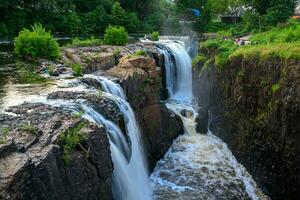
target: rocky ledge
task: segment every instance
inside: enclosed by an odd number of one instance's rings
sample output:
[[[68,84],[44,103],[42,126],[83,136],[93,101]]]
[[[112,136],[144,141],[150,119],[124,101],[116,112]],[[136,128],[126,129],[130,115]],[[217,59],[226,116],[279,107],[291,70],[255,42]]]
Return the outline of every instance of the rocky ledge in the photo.
[[[0,198],[12,200],[23,199],[112,199],[111,184],[111,177],[113,169],[108,139],[104,128],[95,124],[89,122],[61,108],[56,108],[42,104],[24,104],[19,106],[10,108],[7,111],[15,115],[0,114],[0,127],[2,132],[0,148]],[[80,134],[80,138],[75,136]]]

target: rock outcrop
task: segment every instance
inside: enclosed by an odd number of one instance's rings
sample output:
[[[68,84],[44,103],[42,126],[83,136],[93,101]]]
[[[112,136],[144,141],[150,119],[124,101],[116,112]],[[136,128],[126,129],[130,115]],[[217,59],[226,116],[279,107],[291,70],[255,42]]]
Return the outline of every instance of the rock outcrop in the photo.
[[[294,60],[284,61],[280,59],[274,59],[264,60],[254,59],[234,58],[228,66],[216,69],[213,65],[207,70],[201,70],[201,65],[194,71],[195,79],[195,90],[199,98],[200,105],[209,109],[212,114],[212,121],[210,129],[227,143],[237,158],[247,169],[262,189],[267,194],[273,199],[298,199],[300,195],[300,148],[298,144],[300,140],[300,66],[299,61]]]
[[[160,67],[155,63],[159,63],[154,58],[138,56],[139,57],[132,56],[122,58],[118,65],[107,72],[111,75],[119,78],[121,85],[124,90],[131,105],[135,111],[144,136],[144,142],[146,143],[148,156],[151,167],[154,167],[155,163],[161,158],[168,149],[172,143],[172,142],[178,135],[183,133],[183,126],[180,118],[171,113],[160,100],[161,98],[162,81],[160,73]],[[157,59],[159,54],[154,53]]]
[[[111,182],[111,177],[113,169],[108,139],[104,128],[95,124],[86,121],[61,108],[56,108],[42,104],[30,104],[28,103],[6,110],[14,115],[0,114],[1,139],[0,148],[0,199],[18,200],[21,199],[112,199]],[[63,140],[62,135],[72,138],[76,134],[80,134],[83,139],[74,145],[77,139]],[[74,149],[67,149],[69,142],[73,144]]]

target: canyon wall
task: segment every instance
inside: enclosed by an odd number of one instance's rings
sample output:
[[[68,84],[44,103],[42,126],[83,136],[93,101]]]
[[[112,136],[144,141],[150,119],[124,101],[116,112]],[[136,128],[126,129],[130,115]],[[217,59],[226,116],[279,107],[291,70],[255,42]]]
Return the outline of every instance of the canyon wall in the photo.
[[[297,199],[300,195],[300,148],[298,144],[300,139],[300,63],[296,60],[266,59],[248,58],[237,57],[232,59],[228,65],[223,67],[217,67],[213,65],[203,67],[203,63],[199,63],[194,69],[194,92],[197,96],[201,106],[210,110],[211,118],[210,128],[212,132],[224,140],[229,146],[237,158],[247,169],[265,193],[269,195],[273,199]]]

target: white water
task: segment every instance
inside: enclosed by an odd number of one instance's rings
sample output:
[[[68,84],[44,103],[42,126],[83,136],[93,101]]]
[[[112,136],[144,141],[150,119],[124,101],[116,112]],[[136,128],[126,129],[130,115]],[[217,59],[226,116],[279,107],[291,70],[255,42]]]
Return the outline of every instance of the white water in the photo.
[[[196,107],[192,104],[193,100],[192,87],[192,77],[191,60],[186,51],[182,43],[170,41],[164,41],[160,43],[165,45],[169,51],[161,50],[165,58],[170,57],[169,52],[174,55],[176,64],[170,66],[170,60],[165,60],[166,67],[171,69],[176,65],[176,81],[172,82],[172,77],[168,77],[173,75],[170,70],[166,69],[167,75],[167,89],[176,89],[169,92],[170,96],[169,101],[165,104],[168,108],[182,119],[184,126],[184,135],[178,137],[173,143],[171,147],[162,160],[158,162],[150,178],[154,189],[154,199],[164,200],[171,199],[190,200],[195,199],[263,199],[264,196],[250,175],[243,166],[239,164],[225,143],[210,132],[206,135],[197,134],[195,120],[197,116]],[[168,85],[170,83],[174,85]]]
[[[172,88],[172,91],[169,90],[171,95],[171,99],[181,102],[185,102],[186,103],[191,104],[193,99],[192,86],[192,72],[191,74],[192,66],[192,61],[186,50],[183,48],[184,43],[180,42],[167,41],[163,41],[162,44],[166,46],[172,53],[175,59],[175,63],[173,63],[171,57],[168,52],[164,52],[166,70],[167,78],[167,89]],[[175,78],[172,77],[175,75]]]
[[[148,177],[149,177],[146,160],[144,154],[144,150],[142,145],[140,129],[137,122],[135,115],[130,105],[126,100],[126,96],[124,93],[122,88],[117,84],[104,77],[89,75],[89,77],[92,77],[98,80],[109,97],[115,101],[123,115],[125,120],[126,128],[131,144],[131,156],[129,162],[126,158],[126,154],[129,154],[127,142],[123,134],[119,128],[111,122],[106,119],[98,113],[89,108],[85,108],[88,118],[92,119],[97,122],[102,122],[108,130],[110,138],[112,157],[114,165],[113,180],[113,189],[114,197],[118,200],[150,200],[152,193]],[[123,153],[125,148],[125,154]]]

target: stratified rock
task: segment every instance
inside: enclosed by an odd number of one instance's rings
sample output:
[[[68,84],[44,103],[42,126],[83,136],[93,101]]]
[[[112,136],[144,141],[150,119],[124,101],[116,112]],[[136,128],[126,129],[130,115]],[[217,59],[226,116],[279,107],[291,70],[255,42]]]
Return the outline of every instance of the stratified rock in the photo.
[[[101,199],[113,199],[111,188],[111,178],[113,170],[113,166],[110,154],[110,149],[106,131],[103,127],[93,124],[74,116],[61,108],[55,108],[41,104],[25,104],[12,108],[6,111],[21,114],[16,116],[0,114],[0,130],[2,131],[0,149],[0,199],[14,200],[25,199]],[[59,136],[82,123],[87,124],[79,131],[84,135],[84,139],[70,154],[69,163],[64,162],[64,147],[60,141]]]
[[[81,65],[83,68],[83,72],[86,73],[91,73],[100,70],[107,70],[113,67],[117,64],[118,58],[120,55],[124,55],[124,52],[122,51],[123,47],[105,46],[97,46],[93,47],[85,47],[71,48],[67,48],[63,49],[64,57],[63,55],[63,60],[66,62],[76,63]],[[118,55],[117,54],[116,56],[117,52],[119,52]]]

